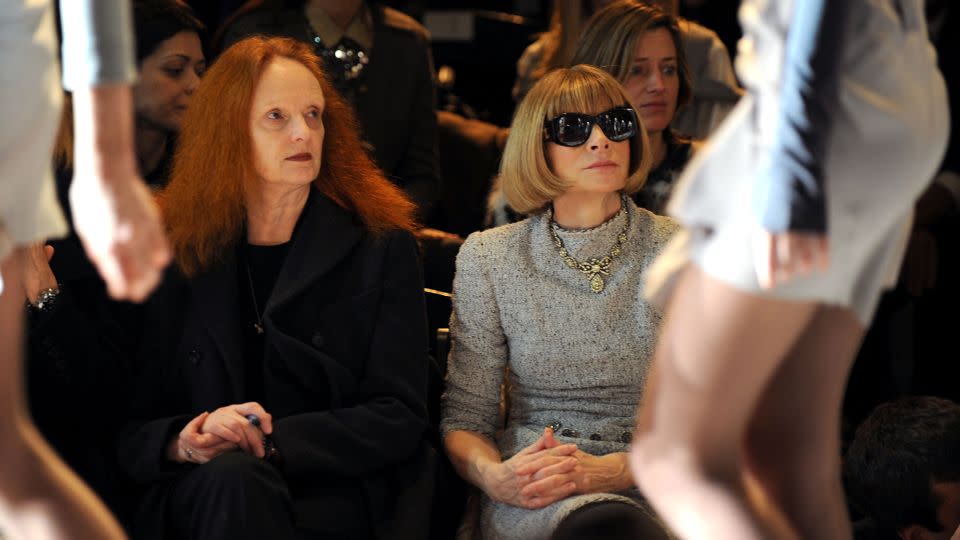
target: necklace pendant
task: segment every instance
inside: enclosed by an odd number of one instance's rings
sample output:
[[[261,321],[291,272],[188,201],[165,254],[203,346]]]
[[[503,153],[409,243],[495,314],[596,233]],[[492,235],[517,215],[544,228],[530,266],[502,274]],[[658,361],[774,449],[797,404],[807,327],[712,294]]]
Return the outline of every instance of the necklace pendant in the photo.
[[[599,273],[593,275],[590,279],[590,285],[592,292],[599,294],[604,290],[605,284],[604,280]]]
[[[264,334],[264,330],[263,326],[259,323],[254,323],[253,326],[255,331],[257,335],[262,335]]]

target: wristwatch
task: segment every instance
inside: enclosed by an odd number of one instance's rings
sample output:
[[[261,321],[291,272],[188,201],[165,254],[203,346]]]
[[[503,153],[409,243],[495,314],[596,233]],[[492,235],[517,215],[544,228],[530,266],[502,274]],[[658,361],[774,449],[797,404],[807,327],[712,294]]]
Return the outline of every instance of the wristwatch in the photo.
[[[28,301],[28,307],[40,313],[44,313],[52,311],[57,301],[60,291],[59,287],[47,288],[40,291],[35,302],[29,303]]]

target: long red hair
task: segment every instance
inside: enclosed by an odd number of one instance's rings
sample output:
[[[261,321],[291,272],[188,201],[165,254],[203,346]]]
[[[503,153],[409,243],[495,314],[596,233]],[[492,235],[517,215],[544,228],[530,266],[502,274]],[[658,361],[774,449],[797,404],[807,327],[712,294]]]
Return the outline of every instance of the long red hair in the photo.
[[[320,68],[321,62],[308,46],[290,38],[269,38],[256,36],[238,42],[223,53],[205,74],[191,101],[180,130],[169,184],[159,198],[177,263],[186,276],[194,276],[218,261],[222,253],[239,242],[246,216],[245,187],[256,182],[249,122],[253,94],[264,69],[273,58],[283,57],[299,62],[312,72],[320,84],[325,100],[322,116],[325,131],[321,169],[314,183],[321,193],[355,214],[368,231],[374,234],[396,229],[411,230],[415,228],[415,205],[378,169],[361,144],[356,120],[350,107],[339,95]]]

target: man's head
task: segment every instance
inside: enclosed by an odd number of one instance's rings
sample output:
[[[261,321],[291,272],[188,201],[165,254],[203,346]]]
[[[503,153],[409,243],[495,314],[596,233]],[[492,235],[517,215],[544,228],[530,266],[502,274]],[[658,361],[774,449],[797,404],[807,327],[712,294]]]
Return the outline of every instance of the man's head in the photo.
[[[948,400],[931,397],[910,397],[879,406],[858,428],[845,458],[844,470],[852,502],[884,528],[896,532],[905,540],[948,540],[960,524],[960,406]]]

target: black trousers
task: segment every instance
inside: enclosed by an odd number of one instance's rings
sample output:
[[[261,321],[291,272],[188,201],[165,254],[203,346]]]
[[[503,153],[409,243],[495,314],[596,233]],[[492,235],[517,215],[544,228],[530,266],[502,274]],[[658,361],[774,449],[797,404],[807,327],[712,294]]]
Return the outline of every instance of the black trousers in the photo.
[[[559,523],[551,540],[577,540],[582,539],[605,540],[669,540],[669,536],[661,523],[648,513],[628,503],[613,501],[604,501],[586,505],[574,511]]]
[[[181,540],[218,540],[222,539],[243,540],[293,540],[301,538],[296,530],[293,503],[285,480],[276,468],[268,463],[242,452],[226,452],[203,465],[196,467],[175,482],[166,496],[165,521],[166,537]]]

